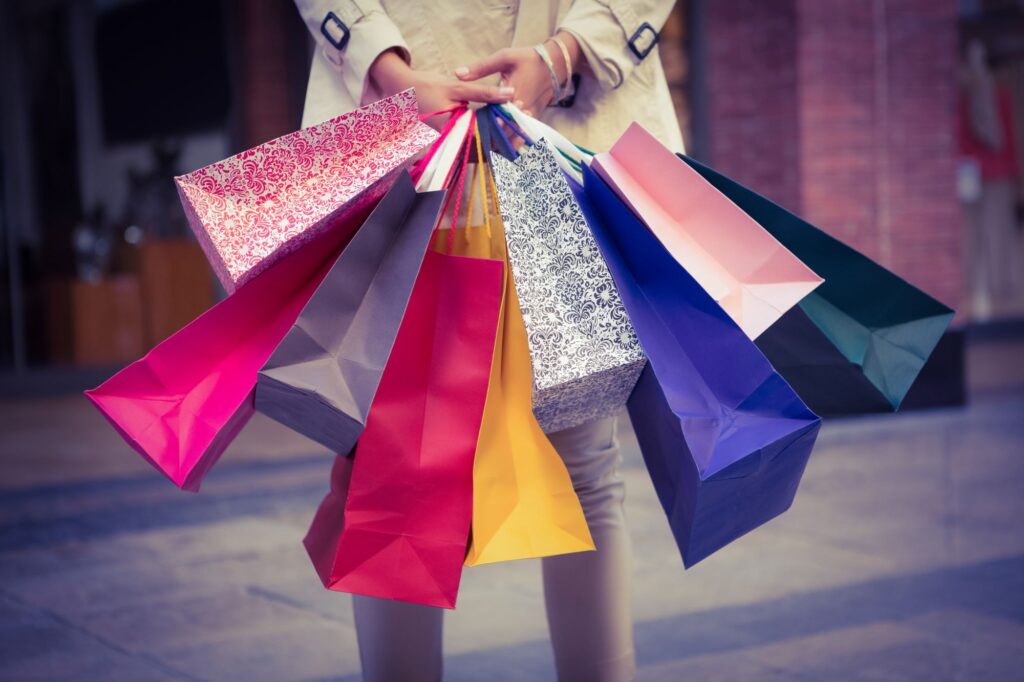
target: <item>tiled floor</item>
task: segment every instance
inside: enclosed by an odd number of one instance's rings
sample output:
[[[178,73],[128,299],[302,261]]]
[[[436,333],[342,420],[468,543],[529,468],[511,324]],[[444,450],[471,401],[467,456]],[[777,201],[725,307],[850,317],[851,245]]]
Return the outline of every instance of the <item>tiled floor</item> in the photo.
[[[685,573],[628,429],[622,437],[627,453],[627,511],[635,542],[635,612],[640,681],[766,680],[1020,680],[1024,672],[1024,392],[1005,392],[962,409],[827,422],[792,510]],[[326,485],[330,456],[258,417],[219,464],[198,496],[177,491],[131,452],[81,398],[0,403],[0,680],[357,680],[358,663],[348,598],[322,590],[298,542]],[[537,561],[467,569],[457,610],[446,617],[447,677],[451,680],[553,680]]]

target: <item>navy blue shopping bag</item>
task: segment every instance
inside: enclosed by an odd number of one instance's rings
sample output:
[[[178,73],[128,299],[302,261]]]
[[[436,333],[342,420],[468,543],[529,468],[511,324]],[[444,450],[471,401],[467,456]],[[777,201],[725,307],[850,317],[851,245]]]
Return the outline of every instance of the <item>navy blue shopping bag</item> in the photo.
[[[628,410],[649,472],[687,568],[790,508],[821,423],[745,334],[589,167],[583,168],[584,187],[574,188],[649,362],[629,400]]]

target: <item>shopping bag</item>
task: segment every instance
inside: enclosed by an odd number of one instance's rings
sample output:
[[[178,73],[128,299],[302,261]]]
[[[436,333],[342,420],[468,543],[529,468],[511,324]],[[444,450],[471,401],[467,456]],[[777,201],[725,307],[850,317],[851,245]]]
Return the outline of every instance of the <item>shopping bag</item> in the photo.
[[[329,491],[319,505],[312,522],[303,540],[303,544],[320,578],[325,585],[330,584],[332,571],[338,543],[344,524],[344,513],[352,472],[353,458],[346,453],[337,455],[331,470]]]
[[[254,408],[337,453],[350,453],[364,427],[365,420],[385,366],[441,208],[444,192],[417,193],[408,174],[404,171],[341,254],[292,327],[258,375]]]
[[[628,410],[648,470],[687,568],[790,507],[821,423],[737,325],[588,166],[584,172],[584,189],[578,192],[582,207],[618,288],[637,335],[649,361],[629,401]]]
[[[638,124],[633,123],[608,152],[597,154],[591,166],[638,215],[670,253],[753,340],[821,283],[822,279],[798,259],[762,227],[659,142]]]
[[[364,431],[356,450],[344,522],[327,585],[332,589],[453,609],[467,544],[472,507],[472,467],[483,409],[500,303],[502,270],[501,261],[450,256],[432,251],[426,255]]]
[[[541,427],[548,432],[559,431],[617,413],[625,404],[646,362],[607,268],[552,149],[544,139],[524,149],[515,163],[494,154],[493,167],[512,272],[527,332],[533,376],[533,408]]]
[[[757,339],[758,346],[803,399],[817,413],[832,414],[896,410],[954,316],[954,311],[857,251],[762,196],[693,159],[681,155],[681,159],[749,215],[825,280],[824,284],[810,294]]]
[[[480,431],[500,310],[504,267],[501,260],[451,255],[446,242],[426,254],[356,451],[342,528],[333,551],[311,556],[326,586],[330,589],[448,608],[454,607],[468,540],[472,511],[473,460]]]
[[[352,213],[380,199],[397,177],[397,172],[419,151],[437,137],[436,132],[418,120],[415,94],[411,89],[316,125],[289,134],[175,179],[189,223],[223,286],[230,292]]]
[[[485,108],[492,116],[495,123],[500,120],[503,125],[497,127],[497,150],[508,159],[514,158],[515,154],[509,155],[507,149],[511,147],[502,130],[506,128],[530,145],[542,139],[557,153],[554,157],[559,167],[570,179],[578,184],[582,181],[581,167],[592,162],[594,153],[570,141],[559,132],[542,121],[527,114],[511,103],[489,105]]]
[[[473,186],[479,189],[481,213],[479,221],[442,238],[452,237],[454,252],[471,257],[501,259],[506,263],[502,306],[473,471],[472,537],[465,564],[472,565],[585,551],[595,549],[581,506],[564,463],[538,423],[532,408],[532,387],[529,345],[513,277],[509,268],[499,208],[491,203],[498,195],[487,165],[478,168]],[[478,158],[484,158],[486,152],[478,151]],[[476,215],[471,205],[468,214]]]
[[[139,453],[183,490],[198,491],[201,480],[253,414],[253,392],[258,372],[292,325],[344,244],[365,217],[369,205],[257,277],[95,389],[85,393],[121,435]]]

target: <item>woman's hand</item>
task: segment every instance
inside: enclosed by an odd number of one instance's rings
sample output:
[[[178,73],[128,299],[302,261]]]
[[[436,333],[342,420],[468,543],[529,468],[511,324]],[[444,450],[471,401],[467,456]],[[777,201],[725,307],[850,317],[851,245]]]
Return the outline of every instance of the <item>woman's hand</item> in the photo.
[[[504,103],[511,100],[515,89],[509,86],[498,87],[469,82],[465,79],[459,80],[446,76],[412,69],[396,51],[390,50],[381,54],[370,68],[370,78],[376,88],[386,95],[391,95],[411,87],[415,88],[420,114],[444,110],[465,102],[484,103]],[[447,117],[435,116],[425,122],[439,130],[443,125]]]
[[[470,66],[457,68],[454,73],[462,82],[473,81],[496,73],[501,75],[503,84],[512,88],[516,105],[530,115],[537,115],[553,102],[555,96],[549,70],[541,56],[532,47],[503,48],[484,59]],[[548,39],[543,45],[551,59],[559,84],[563,85],[571,78],[570,65],[565,63],[565,58],[557,45]],[[578,42],[570,33],[559,32],[558,37],[568,48],[572,64],[579,64],[581,53]]]

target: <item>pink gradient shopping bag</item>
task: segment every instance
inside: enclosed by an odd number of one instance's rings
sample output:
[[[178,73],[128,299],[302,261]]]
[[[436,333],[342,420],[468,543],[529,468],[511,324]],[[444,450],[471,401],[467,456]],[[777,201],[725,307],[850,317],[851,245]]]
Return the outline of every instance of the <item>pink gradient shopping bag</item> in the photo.
[[[822,279],[747,214],[638,124],[633,123],[608,152],[594,156],[592,167],[647,226],[672,256],[711,296],[752,340],[756,338],[821,283]]]
[[[347,215],[382,197],[409,160],[437,137],[437,133],[419,121],[414,91],[407,90],[314,126],[291,133],[175,179],[191,227],[223,286],[230,292],[314,238]]]

